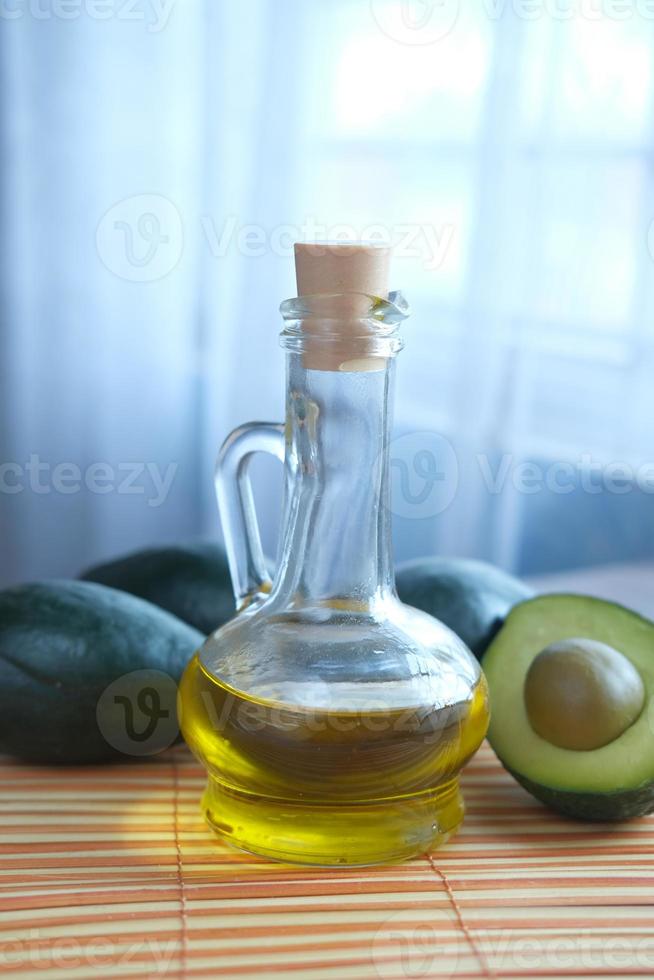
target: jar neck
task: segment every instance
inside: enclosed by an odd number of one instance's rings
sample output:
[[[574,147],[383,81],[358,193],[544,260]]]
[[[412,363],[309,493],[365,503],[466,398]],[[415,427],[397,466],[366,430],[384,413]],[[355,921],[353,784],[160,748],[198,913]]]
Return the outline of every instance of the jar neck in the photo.
[[[352,371],[317,370],[310,367],[301,352],[287,354],[286,453],[286,478],[283,534],[279,568],[274,591],[289,603],[312,604],[342,600],[351,607],[369,608],[375,601],[394,589],[389,502],[389,447],[394,369],[394,357],[374,359],[374,370]]]
[[[289,352],[302,353],[304,367],[314,370],[356,372],[367,369],[366,364],[369,359],[394,357],[404,346],[399,331],[400,326],[409,314],[408,304],[401,292],[392,292],[386,299],[357,293],[324,294],[298,297],[284,301],[279,308],[285,324],[281,337],[282,346]]]

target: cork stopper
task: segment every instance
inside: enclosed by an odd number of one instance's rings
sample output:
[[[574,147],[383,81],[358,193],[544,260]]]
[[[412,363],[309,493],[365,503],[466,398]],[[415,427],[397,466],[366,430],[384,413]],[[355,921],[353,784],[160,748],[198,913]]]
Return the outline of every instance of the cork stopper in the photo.
[[[316,342],[313,346],[308,342],[303,358],[305,367],[317,370],[348,371],[362,371],[381,370],[385,365],[385,357],[365,357],[365,345],[362,341],[360,319],[370,307],[370,297],[388,298],[390,246],[368,243],[318,242],[314,243],[296,243],[294,248],[298,296],[325,297],[318,305],[324,320],[317,316],[307,323],[306,332],[316,336]],[[331,338],[329,344],[319,343],[328,333]]]
[[[390,246],[361,243],[326,243],[296,243],[294,247],[298,296],[352,292],[385,298],[388,293]]]

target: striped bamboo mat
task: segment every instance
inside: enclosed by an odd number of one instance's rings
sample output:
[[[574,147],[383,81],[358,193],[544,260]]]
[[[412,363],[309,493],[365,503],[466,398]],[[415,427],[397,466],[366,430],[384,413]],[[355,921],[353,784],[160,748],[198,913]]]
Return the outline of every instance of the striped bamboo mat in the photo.
[[[87,769],[58,769],[3,765],[1,774],[0,973],[23,978],[186,977],[400,978],[445,977],[654,977],[654,817],[613,828],[570,822],[547,812],[505,774],[486,745],[463,776],[468,813],[462,832],[445,849],[406,864],[364,870],[301,870],[269,863],[232,851],[207,832],[198,809],[202,773],[183,747],[146,764]]]

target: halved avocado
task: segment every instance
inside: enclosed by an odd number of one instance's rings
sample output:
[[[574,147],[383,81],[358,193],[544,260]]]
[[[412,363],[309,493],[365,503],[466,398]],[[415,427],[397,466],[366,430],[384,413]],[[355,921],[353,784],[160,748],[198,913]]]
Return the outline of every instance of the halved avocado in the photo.
[[[654,811],[654,623],[622,606],[580,594],[543,595],[516,605],[482,660],[489,686],[492,715],[488,738],[504,766],[533,795],[556,810],[579,819],[618,822]],[[578,744],[595,745],[603,740],[598,713],[606,716],[606,743],[597,747],[577,748]],[[593,713],[593,725],[584,723]]]

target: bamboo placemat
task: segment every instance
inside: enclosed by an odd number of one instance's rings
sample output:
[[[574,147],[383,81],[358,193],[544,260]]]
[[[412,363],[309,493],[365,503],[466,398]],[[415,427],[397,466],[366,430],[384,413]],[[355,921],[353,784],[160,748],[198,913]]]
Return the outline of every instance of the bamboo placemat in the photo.
[[[545,810],[506,775],[486,745],[463,776],[468,813],[462,832],[442,850],[403,865],[351,870],[302,870],[268,863],[231,850],[207,831],[198,810],[203,774],[183,747],[146,764],[74,769],[38,768],[9,763],[1,767],[0,973],[21,978],[186,977],[400,978],[445,977],[464,978],[654,976],[654,817],[611,828],[568,821]]]

